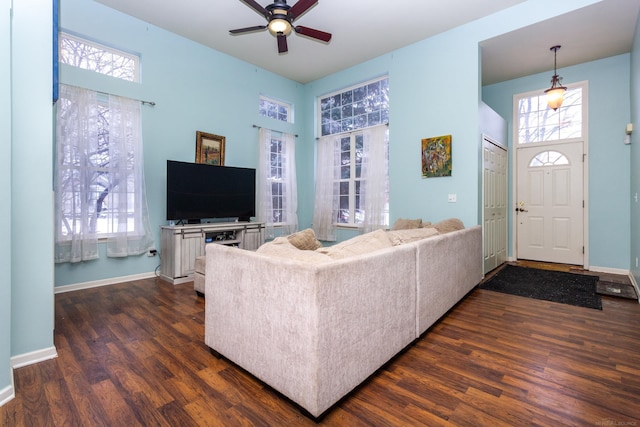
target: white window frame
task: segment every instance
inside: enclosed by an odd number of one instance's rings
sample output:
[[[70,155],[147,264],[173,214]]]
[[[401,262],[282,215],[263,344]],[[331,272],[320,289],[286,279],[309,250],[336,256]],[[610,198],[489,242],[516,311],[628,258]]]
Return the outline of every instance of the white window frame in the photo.
[[[543,89],[513,95],[513,140],[515,146],[530,146],[538,144],[560,143],[582,141],[586,140],[587,136],[588,98],[588,81],[582,81],[566,85],[569,91],[579,89],[582,91],[581,98],[580,135],[568,138],[543,138],[528,142],[520,142],[520,125],[521,127],[519,105],[521,100],[531,98],[538,98],[538,102],[545,105],[546,109],[540,111],[552,116],[553,118],[558,117],[558,128],[563,124],[559,121],[568,109],[577,107],[563,102],[563,105],[555,112],[546,105],[546,97]]]
[[[389,76],[385,75],[380,77],[356,84],[318,97],[317,101],[318,121],[317,134],[321,136],[335,135],[346,132],[356,131],[381,124],[388,123],[389,105]],[[350,125],[342,122],[343,116],[338,119],[332,115],[328,118],[324,116],[327,110],[323,106],[323,100],[340,95],[341,97],[345,94],[361,88],[367,88],[369,85],[385,81],[386,93],[381,95],[387,98],[382,102],[378,99],[378,106],[375,101],[368,105],[365,101],[364,107],[366,111],[364,115],[380,113],[380,120],[375,123],[370,123],[367,119],[367,125],[363,126],[353,123]],[[340,130],[334,132],[334,123],[328,123],[327,120],[331,121],[340,120]],[[323,133],[323,125],[328,125],[332,128],[330,132]],[[358,116],[353,114],[345,120]],[[338,105],[330,108],[337,109]],[[347,104],[353,104],[353,100],[352,102]]]
[[[59,48],[58,61],[61,63],[120,79],[136,83],[140,83],[140,56],[126,51],[108,46],[79,36],[73,35],[67,32],[60,31],[58,41],[58,50]],[[132,78],[130,79],[108,72],[103,71],[90,66],[86,62],[88,58],[75,56],[73,63],[64,62],[67,58],[62,54],[63,50],[62,46],[66,39],[74,42],[83,44],[98,51],[127,59],[133,61],[134,66]],[[79,63],[82,65],[77,65]]]
[[[350,146],[349,151],[349,178],[342,178],[342,173],[336,181],[339,187],[344,183],[348,183],[348,218],[347,222],[341,221],[343,208],[341,202],[343,196],[340,188],[338,195],[339,202],[338,209],[338,216],[336,219],[336,226],[343,227],[361,227],[365,219],[362,215],[358,216],[358,211],[364,209],[361,205],[360,193],[357,188],[361,185],[362,180],[362,176],[358,174],[358,165],[361,171],[362,163],[358,161],[358,152],[357,148],[358,136],[360,139],[360,144],[363,144],[363,131],[360,130],[356,132],[334,135],[340,138],[341,151],[340,164],[335,166],[342,172],[343,165],[342,161],[342,141],[348,137]]]
[[[267,117],[276,120],[288,123],[294,123],[294,111],[293,106],[291,103],[263,95],[260,95],[259,100],[259,106],[258,111],[261,116]],[[277,117],[270,116],[268,109],[262,109],[262,103],[267,103],[270,107],[274,107],[278,109],[278,112],[276,113]],[[279,116],[282,114],[279,110],[284,109],[285,111],[284,115],[286,116],[284,120]]]

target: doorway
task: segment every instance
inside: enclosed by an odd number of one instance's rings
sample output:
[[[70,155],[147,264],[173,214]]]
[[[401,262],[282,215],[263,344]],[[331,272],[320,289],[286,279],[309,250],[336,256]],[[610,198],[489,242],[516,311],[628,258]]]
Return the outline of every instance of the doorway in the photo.
[[[517,259],[580,265],[585,265],[584,248],[584,142],[561,143],[517,148],[516,158],[516,202],[514,219],[516,224],[517,244]]]

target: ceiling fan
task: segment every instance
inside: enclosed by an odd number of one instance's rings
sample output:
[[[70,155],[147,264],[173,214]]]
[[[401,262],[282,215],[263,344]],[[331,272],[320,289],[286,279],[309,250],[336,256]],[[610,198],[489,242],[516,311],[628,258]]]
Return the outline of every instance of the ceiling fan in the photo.
[[[273,4],[263,7],[254,0],[240,0],[268,20],[267,25],[262,25],[230,30],[231,35],[240,34],[267,29],[277,38],[278,53],[286,53],[288,50],[286,37],[291,33],[292,29],[297,33],[306,36],[325,42],[329,42],[332,36],[330,33],[303,26],[293,26],[292,24],[295,20],[318,2],[318,0],[299,0],[292,6],[287,5],[286,0],[274,0]]]

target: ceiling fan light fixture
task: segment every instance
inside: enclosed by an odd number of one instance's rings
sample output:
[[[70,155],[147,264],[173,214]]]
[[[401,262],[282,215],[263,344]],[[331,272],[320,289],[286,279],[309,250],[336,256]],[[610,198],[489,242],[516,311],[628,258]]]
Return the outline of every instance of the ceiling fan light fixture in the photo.
[[[290,35],[292,28],[290,22],[286,19],[276,17],[269,22],[268,27],[269,31],[274,35],[281,33],[285,35]]]
[[[544,92],[546,94],[548,106],[555,111],[563,104],[564,94],[567,88],[561,84],[562,77],[558,76],[556,68],[557,68],[557,52],[561,47],[559,44],[550,48],[554,53],[554,74],[551,81],[552,86]]]

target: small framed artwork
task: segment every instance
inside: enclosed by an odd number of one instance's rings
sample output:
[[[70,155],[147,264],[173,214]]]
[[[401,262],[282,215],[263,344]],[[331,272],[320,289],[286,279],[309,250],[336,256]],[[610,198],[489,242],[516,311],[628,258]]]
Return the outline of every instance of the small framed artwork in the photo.
[[[452,135],[444,135],[435,137],[422,139],[421,149],[422,165],[422,178],[437,177],[444,177],[452,175]]]
[[[207,164],[211,165],[224,166],[225,150],[225,137],[213,134],[197,131],[196,134],[196,163],[201,164]]]

